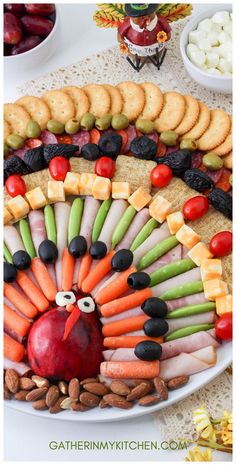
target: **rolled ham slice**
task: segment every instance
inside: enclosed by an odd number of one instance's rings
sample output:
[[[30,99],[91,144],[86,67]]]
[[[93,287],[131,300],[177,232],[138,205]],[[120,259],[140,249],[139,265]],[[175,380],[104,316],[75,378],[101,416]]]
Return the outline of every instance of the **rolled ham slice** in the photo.
[[[58,258],[56,262],[55,266],[57,285],[58,290],[61,290],[62,276],[62,255],[64,250],[67,246],[67,234],[68,224],[71,206],[68,202],[57,202],[54,206],[55,217],[57,233],[57,238]]]
[[[170,236],[170,234],[168,226],[166,222],[165,222],[158,228],[153,230],[152,232],[146,240],[134,251],[133,266],[136,266],[137,264],[143,256],[157,244],[164,239]]]
[[[4,227],[4,241],[12,256],[15,252],[16,252],[20,250],[25,250],[21,237],[15,226],[9,225],[5,226]]]
[[[113,201],[107,215],[100,234],[98,240],[104,242],[106,245],[108,250],[110,250],[111,246],[111,241],[113,233],[114,230],[116,226],[121,218],[127,207],[127,202],[124,200],[119,199],[121,200],[113,200]]]
[[[181,244],[179,244],[150,265],[150,266],[143,270],[145,272],[149,274],[149,275],[164,266],[170,263],[181,259],[182,252],[182,248]]]
[[[198,267],[191,270],[174,277],[167,280],[153,287],[152,286],[153,296],[158,297],[159,297],[168,290],[169,290],[178,286],[188,283],[201,280],[201,276],[200,267]]]
[[[25,375],[27,373],[32,370],[31,369],[30,366],[25,363],[21,362],[14,362],[9,359],[5,357],[4,356],[4,361],[3,363],[4,369],[13,369],[21,376]]]
[[[169,326],[169,330],[167,334],[178,329],[183,328],[189,326],[203,324],[210,324],[215,322],[216,316],[215,311],[211,311],[205,313],[187,316],[188,317],[178,318],[167,320]]]
[[[28,215],[29,222],[31,233],[32,238],[35,248],[37,254],[38,256],[38,249],[41,243],[45,240],[47,236],[46,237],[45,221],[43,211],[39,210],[31,210]]]
[[[91,239],[93,224],[99,208],[100,206],[100,202],[94,198],[89,196],[86,196],[84,203],[83,215],[82,218],[80,232],[80,236],[81,234],[85,238],[87,242],[87,246],[90,247],[91,243]]]
[[[125,249],[129,249],[133,241],[136,237],[137,235],[149,219],[150,217],[148,208],[144,208],[138,212],[134,218],[124,237],[116,248],[116,250]]]
[[[202,293],[199,293],[187,296],[169,301],[166,302],[168,309],[169,313],[170,312],[178,308],[187,306],[192,305],[202,304],[208,302],[208,298],[207,300],[205,296],[203,291]]]

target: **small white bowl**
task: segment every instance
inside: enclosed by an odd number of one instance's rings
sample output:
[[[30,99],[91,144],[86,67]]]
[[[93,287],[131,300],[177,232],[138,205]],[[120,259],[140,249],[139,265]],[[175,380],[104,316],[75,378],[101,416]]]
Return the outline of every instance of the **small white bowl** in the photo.
[[[228,94],[232,94],[232,76],[217,76],[207,73],[196,66],[191,62],[186,53],[186,48],[188,44],[188,37],[190,32],[196,29],[200,21],[207,18],[211,18],[215,12],[220,11],[228,11],[232,12],[232,6],[228,4],[221,4],[210,7],[203,12],[197,15],[194,15],[188,22],[182,32],[180,38],[180,49],[184,65],[189,75],[197,82],[202,86],[210,89],[217,92]]]
[[[56,13],[55,22],[53,28],[48,36],[38,45],[32,49],[26,52],[22,53],[18,55],[4,57],[4,66],[6,73],[10,73],[15,72],[23,67],[25,69],[31,68],[37,66],[46,61],[53,55],[57,47],[58,42],[59,38],[59,24],[60,22],[58,9],[56,7]]]

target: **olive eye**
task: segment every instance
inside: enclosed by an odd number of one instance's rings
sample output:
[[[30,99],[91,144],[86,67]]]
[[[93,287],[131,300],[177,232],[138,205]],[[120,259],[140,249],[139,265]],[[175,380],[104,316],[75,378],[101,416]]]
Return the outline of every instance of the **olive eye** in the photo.
[[[90,313],[94,311],[95,309],[95,304],[92,298],[90,297],[84,297],[86,298],[82,298],[77,301],[77,304],[80,310],[85,313]]]
[[[57,292],[55,301],[58,306],[65,306],[68,304],[72,304],[76,302],[76,298],[73,292],[69,291],[67,292]]]

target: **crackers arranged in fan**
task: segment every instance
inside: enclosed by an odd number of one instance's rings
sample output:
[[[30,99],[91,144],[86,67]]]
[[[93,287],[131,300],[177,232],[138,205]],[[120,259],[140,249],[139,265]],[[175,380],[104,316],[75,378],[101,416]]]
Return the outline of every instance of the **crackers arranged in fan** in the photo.
[[[29,114],[32,119],[38,123],[42,130],[46,129],[48,120],[51,118],[51,113],[49,107],[46,102],[44,102],[41,98],[33,96],[22,96],[24,97],[19,98],[15,103],[23,107]]]

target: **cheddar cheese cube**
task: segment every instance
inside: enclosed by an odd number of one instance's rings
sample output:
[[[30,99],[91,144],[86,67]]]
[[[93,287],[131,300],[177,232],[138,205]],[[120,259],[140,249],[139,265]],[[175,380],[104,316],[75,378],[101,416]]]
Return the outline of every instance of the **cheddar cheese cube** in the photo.
[[[40,186],[35,188],[29,191],[25,194],[25,196],[30,205],[30,206],[33,210],[42,208],[44,206],[47,204],[47,200]]]
[[[205,297],[209,300],[213,300],[213,301],[218,297],[222,297],[227,295],[228,294],[228,290],[227,283],[219,279],[214,279],[207,281],[203,282],[204,291]]]
[[[130,190],[130,184],[127,182],[118,182],[114,181],[113,183],[112,181],[112,198],[115,199],[128,199],[130,196],[131,191]]]
[[[4,225],[9,223],[13,218],[13,217],[10,212],[5,206],[4,209]]]
[[[53,203],[54,202],[66,201],[65,200],[65,195],[63,181],[59,181],[53,180],[55,181],[48,181],[48,200]]]
[[[93,184],[92,190],[92,194],[95,199],[102,200],[107,200],[110,198],[111,190],[111,182],[109,178],[101,177],[102,176],[97,176]]]
[[[197,266],[200,266],[204,260],[212,258],[213,256],[212,254],[206,245],[202,242],[198,242],[188,253],[187,255],[190,257]]]
[[[222,315],[225,313],[231,313],[233,309],[233,300],[232,295],[228,294],[229,295],[218,297],[216,299],[216,311],[217,315],[221,316]]]
[[[170,213],[172,204],[166,199],[162,196],[158,195],[149,206],[149,210],[150,216],[160,223],[163,223],[168,215]]]
[[[128,199],[128,202],[137,210],[135,211],[139,211],[147,205],[150,201],[152,197],[151,196],[141,185]]]
[[[83,195],[92,195],[92,192],[93,184],[96,178],[96,174],[90,173],[82,173],[80,177],[80,194]]]
[[[166,218],[170,233],[172,234],[176,234],[179,229],[184,225],[184,217],[181,211],[177,211],[168,215],[167,218]]]
[[[201,264],[201,273],[202,281],[206,281],[221,277],[222,275],[222,264],[221,259],[205,259]]]
[[[64,181],[64,190],[67,195],[79,195],[80,191],[80,175],[79,173],[71,172],[67,172],[66,177]]]
[[[29,213],[30,207],[29,209],[29,205],[26,201],[23,196],[19,195],[10,200],[7,205],[8,210],[9,209],[11,214],[13,215],[14,219],[19,219],[25,216]]]
[[[181,244],[183,244],[186,248],[190,249],[194,247],[201,239],[201,236],[196,233],[193,229],[188,226],[184,224],[177,232],[176,235],[176,237]]]

